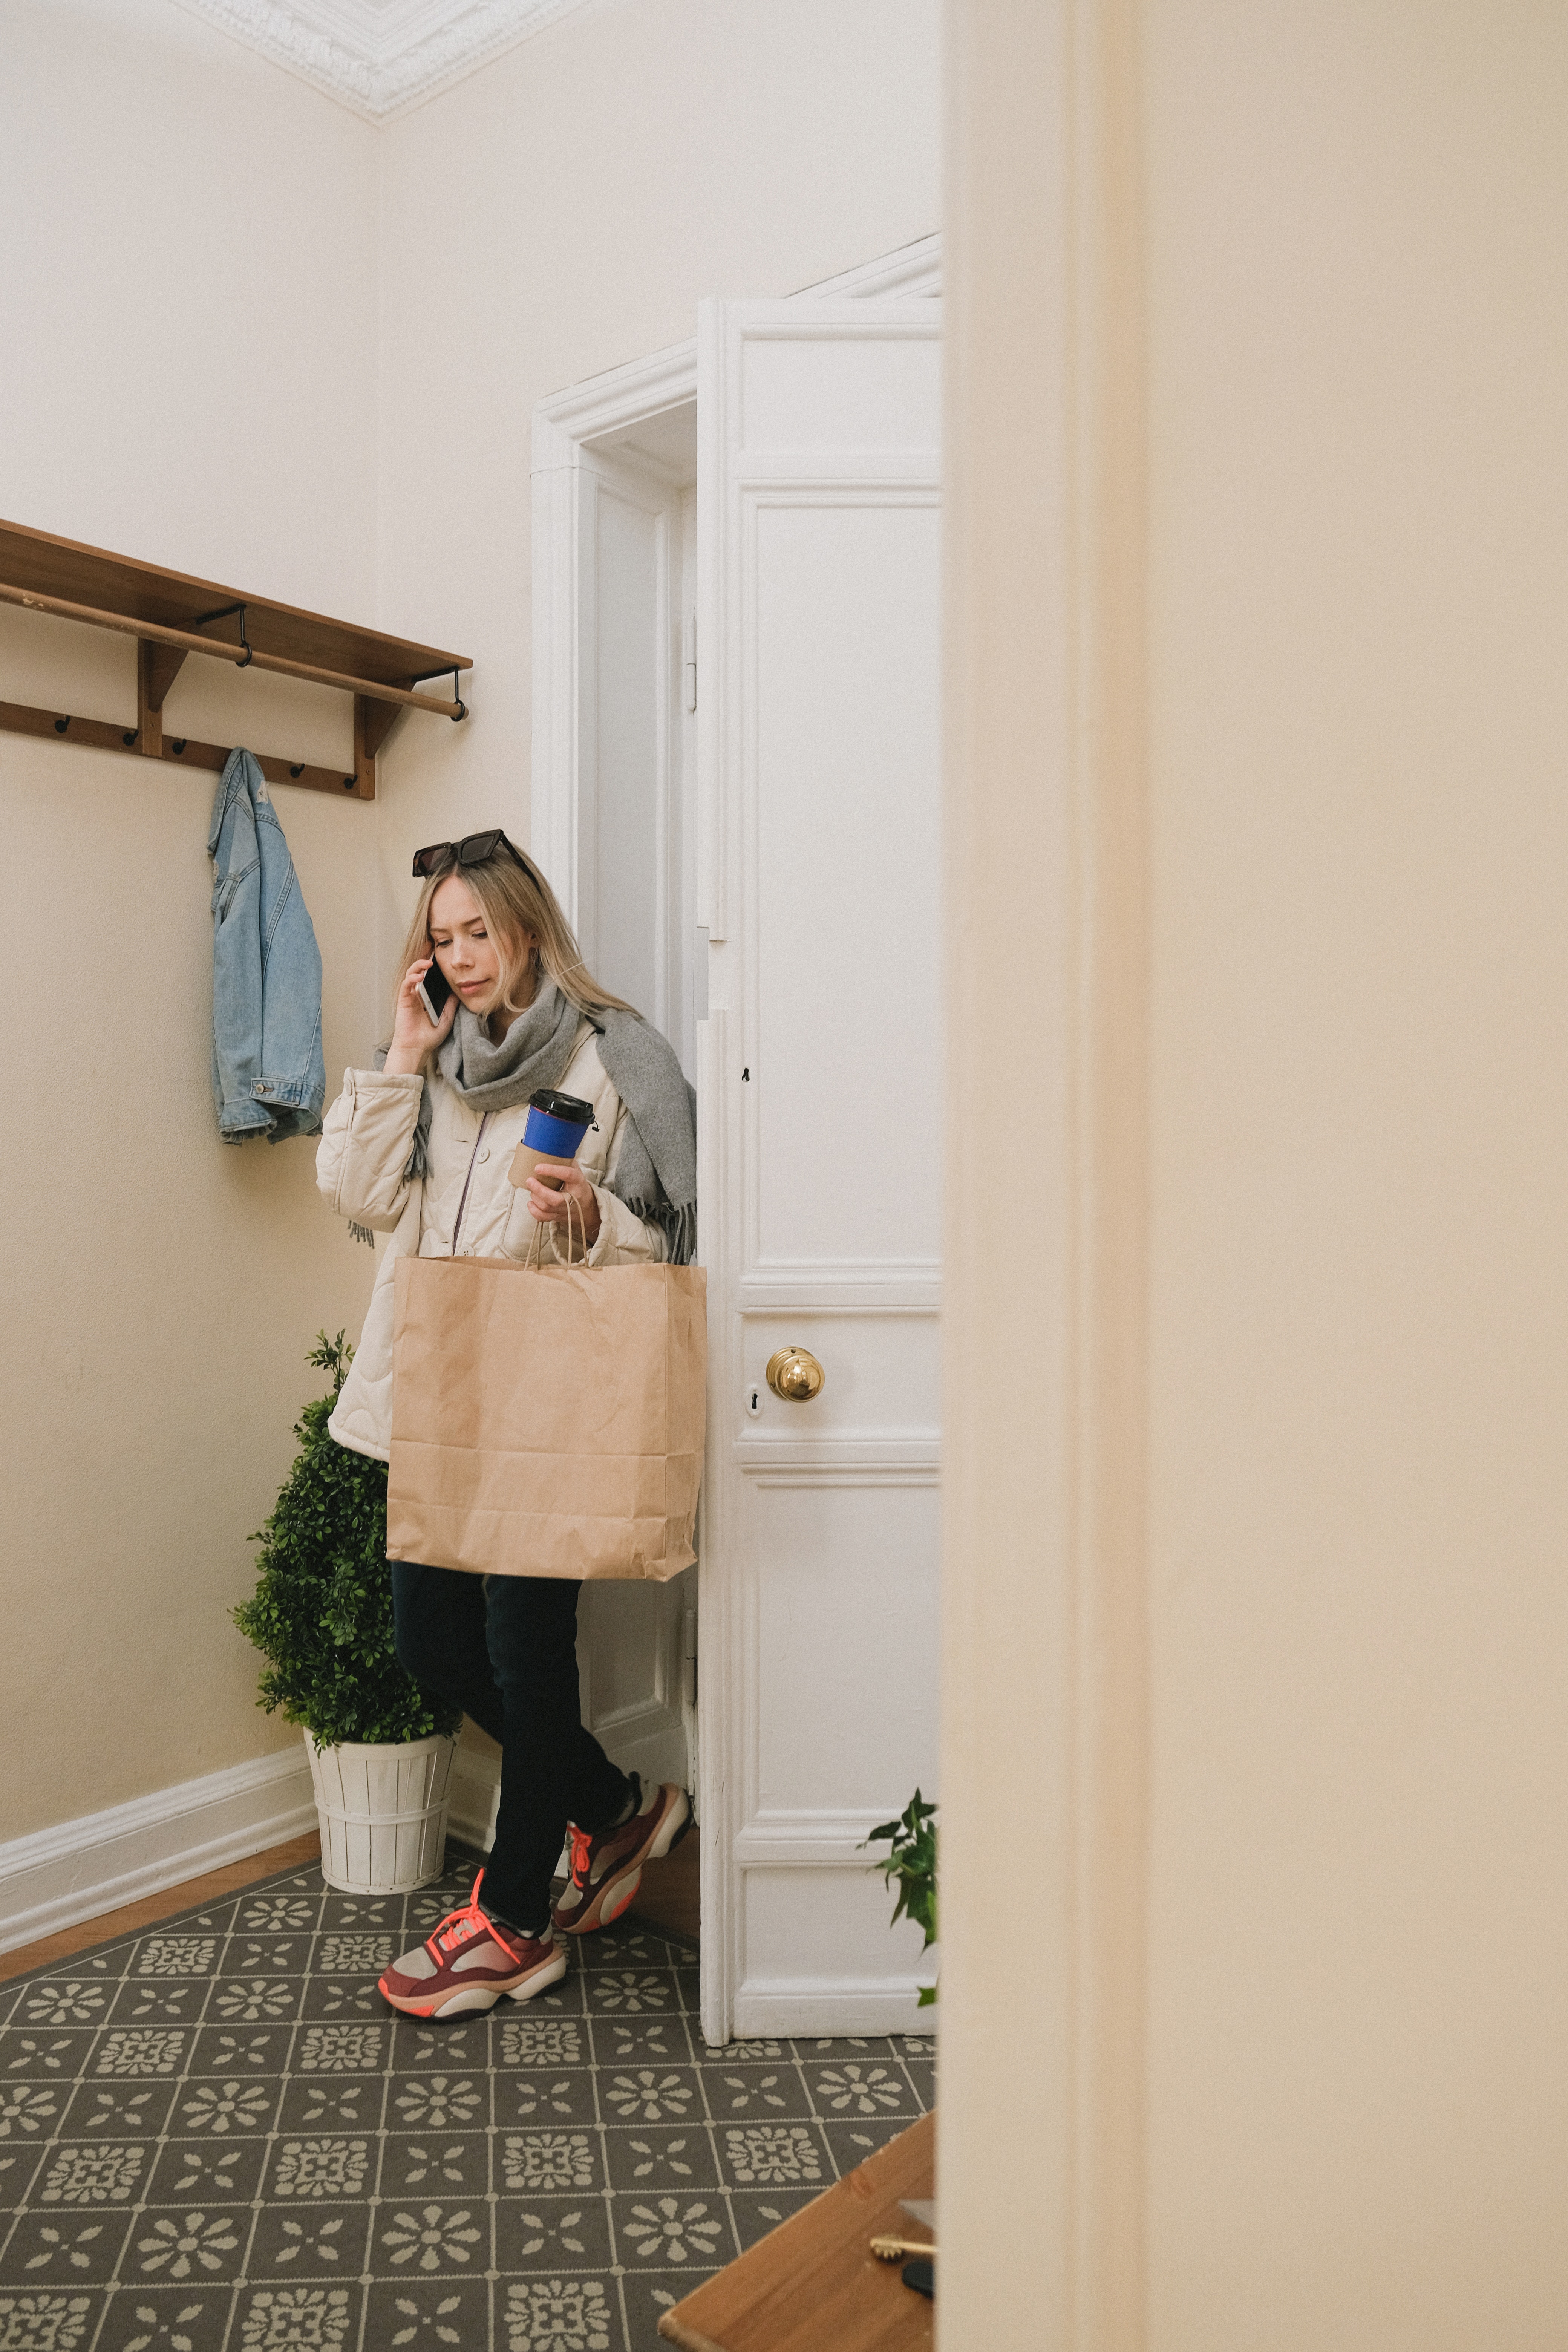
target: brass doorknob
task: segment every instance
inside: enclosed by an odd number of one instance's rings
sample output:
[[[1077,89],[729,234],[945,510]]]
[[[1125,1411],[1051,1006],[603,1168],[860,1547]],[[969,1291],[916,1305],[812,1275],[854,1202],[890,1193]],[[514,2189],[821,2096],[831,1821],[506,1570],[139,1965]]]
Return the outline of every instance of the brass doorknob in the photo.
[[[819,1394],[825,1383],[825,1373],[819,1361],[810,1351],[799,1347],[793,1346],[779,1349],[769,1359],[765,1373],[767,1385],[779,1397],[789,1402],[809,1402]]]

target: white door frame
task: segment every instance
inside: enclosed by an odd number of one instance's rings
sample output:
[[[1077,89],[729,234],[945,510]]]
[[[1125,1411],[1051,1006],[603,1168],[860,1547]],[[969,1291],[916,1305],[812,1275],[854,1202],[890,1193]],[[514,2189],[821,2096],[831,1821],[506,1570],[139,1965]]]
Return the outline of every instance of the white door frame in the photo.
[[[570,921],[577,922],[579,704],[578,518],[583,444],[695,401],[699,382],[696,338],[615,368],[547,398],[535,408],[532,425],[532,707],[531,840]],[[934,235],[801,291],[803,298],[941,295],[941,238]]]
[[[534,412],[532,451],[532,747],[531,845],[574,925],[578,918],[582,667],[580,550],[586,443],[649,420],[697,399],[699,351],[693,339],[587,380],[542,402]],[[702,1863],[702,2026],[710,2042],[725,2042],[732,2032],[737,1956],[731,1929],[737,1870],[728,1809],[709,1807],[700,1823]],[[803,298],[941,296],[941,241],[935,235],[799,292]],[[738,1599],[731,1578],[714,1573],[704,1557],[698,1565],[700,1648],[716,1662],[736,1654]],[[722,1670],[706,1675],[698,1670],[699,1748],[716,1759],[731,1754],[733,1695]],[[724,1137],[709,1132],[703,1136],[701,1182],[710,1198],[723,1194]],[[699,1030],[699,1095],[706,1065],[721,1045],[718,1018]],[[881,1475],[902,1481],[935,1479],[936,1465],[889,1464]],[[679,592],[679,549],[669,549],[673,576],[661,584],[666,603]],[[820,1467],[810,1474],[816,1483],[831,1483],[833,1471]],[[705,1003],[706,975],[698,973],[698,1003]]]

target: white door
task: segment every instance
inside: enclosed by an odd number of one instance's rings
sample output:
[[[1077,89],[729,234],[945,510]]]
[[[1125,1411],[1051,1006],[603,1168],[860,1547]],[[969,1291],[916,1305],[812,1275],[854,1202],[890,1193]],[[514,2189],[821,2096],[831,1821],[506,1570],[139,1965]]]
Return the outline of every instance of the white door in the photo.
[[[711,1377],[701,1559],[700,1769],[704,2030],[709,2036],[902,2031],[918,2025],[919,1932],[888,1926],[891,1901],[859,1843],[936,1774],[940,1048],[938,1025],[940,309],[933,301],[803,300],[705,303],[699,317],[699,919],[709,937],[709,1013],[699,1027],[700,1254],[710,1271]],[[826,1385],[810,1403],[784,1402],[763,1385],[773,1351],[798,1342],[821,1360]]]

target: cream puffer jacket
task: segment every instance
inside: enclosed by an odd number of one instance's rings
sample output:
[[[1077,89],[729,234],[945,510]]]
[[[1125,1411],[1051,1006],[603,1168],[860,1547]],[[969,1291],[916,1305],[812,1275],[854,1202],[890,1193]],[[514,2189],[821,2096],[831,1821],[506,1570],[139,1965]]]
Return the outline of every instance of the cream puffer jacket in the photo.
[[[395,1261],[400,1256],[503,1255],[521,1261],[537,1247],[547,1264],[565,1261],[566,1238],[559,1253],[548,1224],[539,1244],[525,1190],[512,1187],[508,1172],[527,1117],[527,1104],[480,1116],[439,1075],[433,1075],[433,1111],[425,1177],[405,1177],[420,1108],[422,1077],[350,1068],[340,1096],[326,1114],[317,1157],[317,1184],[338,1214],[393,1237],[380,1265],[358,1349],[328,1427],[350,1449],[387,1461],[391,1452]],[[605,1185],[616,1164],[626,1113],[597,1053],[596,1032],[584,1020],[558,1090],[593,1103],[597,1126],[585,1136],[577,1161],[594,1187],[601,1221],[598,1236],[582,1262],[591,1265],[662,1262],[668,1253],[662,1230],[639,1219]]]

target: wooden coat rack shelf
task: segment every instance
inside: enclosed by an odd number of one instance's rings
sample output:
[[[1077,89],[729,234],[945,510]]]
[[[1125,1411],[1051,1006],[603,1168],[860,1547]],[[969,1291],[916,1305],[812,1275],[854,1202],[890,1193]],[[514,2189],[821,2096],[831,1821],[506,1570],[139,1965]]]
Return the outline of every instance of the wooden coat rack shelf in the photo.
[[[0,601],[132,636],[138,642],[136,724],[132,727],[0,700],[0,730],[220,772],[229,755],[227,749],[166,733],[162,720],[166,694],[190,654],[337,687],[353,697],[353,772],[256,753],[267,780],[369,801],[374,797],[376,756],[394,720],[408,707],[461,721],[468,710],[458,691],[460,673],[472,666],[468,657],[325,617],[9,522],[0,521]],[[428,680],[451,675],[451,697],[419,691]]]

